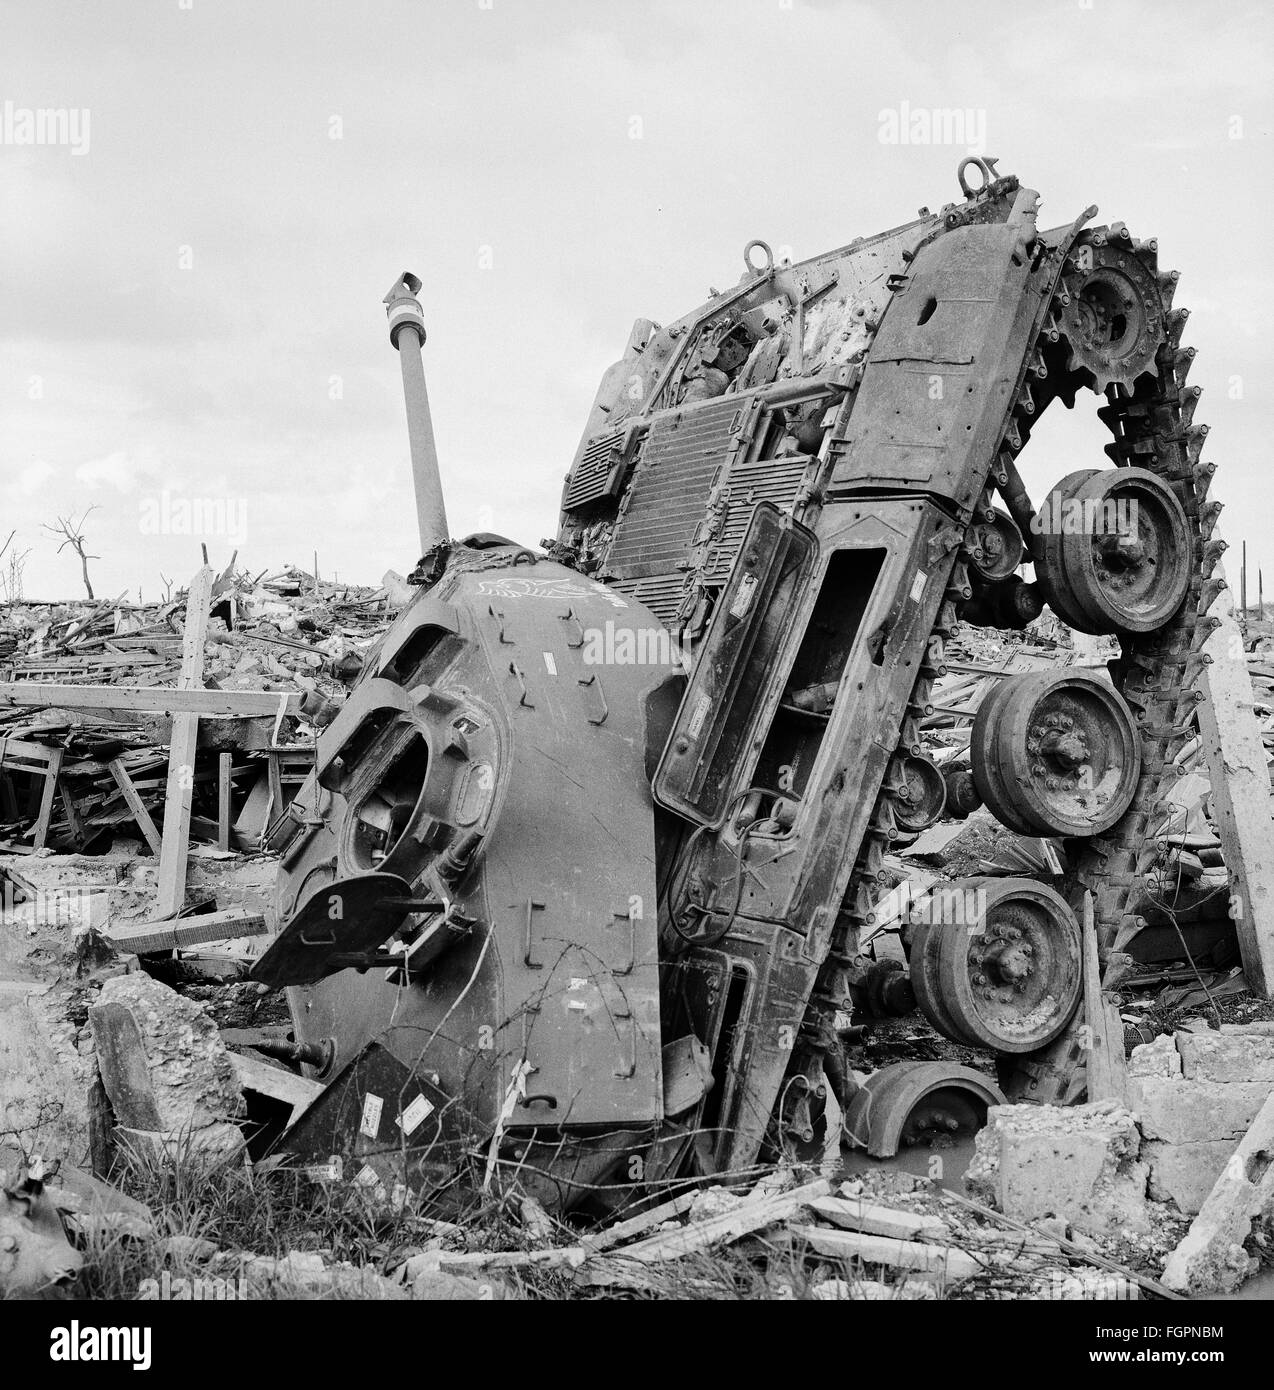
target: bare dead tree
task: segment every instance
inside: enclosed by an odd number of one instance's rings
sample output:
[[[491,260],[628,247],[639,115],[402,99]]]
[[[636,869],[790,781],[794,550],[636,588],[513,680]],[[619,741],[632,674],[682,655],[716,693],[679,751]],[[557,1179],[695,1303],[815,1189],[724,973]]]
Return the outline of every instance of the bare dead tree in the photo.
[[[81,561],[83,581],[90,601],[95,599],[88,571],[88,559],[102,558],[97,555],[91,555],[86,552],[87,541],[83,534],[83,524],[90,512],[96,508],[90,505],[77,523],[73,523],[69,517],[59,517],[56,526],[45,524],[43,529],[64,537],[58,548],[58,554],[69,545],[79,557]]]

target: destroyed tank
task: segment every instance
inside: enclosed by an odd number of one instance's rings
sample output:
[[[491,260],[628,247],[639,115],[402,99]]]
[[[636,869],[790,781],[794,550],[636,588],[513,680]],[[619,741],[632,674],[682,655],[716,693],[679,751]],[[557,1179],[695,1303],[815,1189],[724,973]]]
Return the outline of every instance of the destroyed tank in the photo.
[[[375,650],[336,720],[318,737],[314,773],[273,827],[281,930],[253,974],[289,992],[299,1059],[327,1089],[278,1141],[321,1177],[400,1197],[514,1181],[554,1207],[605,1206],[675,1180],[833,1153],[843,1135],[883,1156],[932,1132],[977,1125],[1002,1098],[1073,1102],[1084,1093],[1081,901],[1090,893],[1101,958],[1109,973],[1141,923],[1137,908],[1174,755],[1190,731],[1205,613],[1219,587],[1211,481],[1172,274],[1123,224],[1093,225],[1095,207],[1051,232],[1037,228],[1038,195],[982,159],[960,164],[961,200],[888,231],[792,265],[752,241],[739,283],[666,327],[638,319],[621,359],[605,374],[565,481],[558,532],[539,552],[492,535],[438,543],[415,572],[419,592]],[[1001,679],[978,711],[967,759],[937,765],[920,734],[958,622],[1021,630],[1047,607],[1075,631],[1118,639],[1108,674],[1069,666]],[[984,805],[1013,832],[1066,839],[1067,877],[968,879],[901,906],[889,857],[938,819]],[[1016,466],[1044,409],[1090,398],[1112,435],[1106,455],[1063,477],[1036,510]],[[999,1075],[941,1061],[885,1066],[860,1086],[854,1068],[863,1023],[919,1008],[943,1036],[995,1056]],[[413,320],[414,276],[386,301]]]

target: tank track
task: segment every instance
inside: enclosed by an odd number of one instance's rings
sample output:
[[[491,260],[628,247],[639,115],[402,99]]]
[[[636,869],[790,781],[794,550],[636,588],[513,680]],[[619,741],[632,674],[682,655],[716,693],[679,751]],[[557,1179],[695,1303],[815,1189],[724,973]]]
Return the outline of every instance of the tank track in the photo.
[[[880,792],[845,901],[841,927],[811,1002],[804,1037],[826,1039],[831,1022],[828,1000],[842,995],[829,973],[845,966],[852,951],[851,929],[871,925],[883,875],[883,856],[898,837],[893,811],[902,782],[897,759],[920,750],[920,719],[929,712],[933,683],[944,673],[943,650],[970,590],[967,568],[976,522],[989,518],[993,491],[1014,509],[1030,508],[1013,463],[1047,404],[1060,397],[1071,406],[1076,384],[1098,390],[1098,374],[1079,365],[1079,371],[1057,371],[1057,363],[1074,363],[1079,345],[1067,336],[1066,313],[1078,267],[1073,253],[1086,246],[1092,256],[1133,255],[1157,282],[1161,307],[1153,366],[1130,381],[1110,380],[1099,415],[1114,437],[1105,450],[1115,465],[1147,468],[1169,484],[1185,510],[1192,544],[1188,594],[1170,623],[1153,633],[1120,639],[1121,657],[1112,666],[1113,680],[1134,713],[1142,745],[1142,770],[1134,799],[1122,819],[1101,837],[1072,843],[1075,884],[1093,894],[1102,963],[1140,930],[1139,885],[1159,852],[1148,836],[1167,812],[1161,793],[1166,779],[1176,774],[1174,759],[1190,735],[1193,709],[1203,696],[1191,687],[1204,661],[1200,646],[1216,624],[1206,615],[1225,581],[1210,576],[1225,547],[1211,536],[1221,504],[1206,500],[1216,465],[1199,462],[1208,427],[1192,423],[1201,388],[1185,386],[1195,350],[1178,346],[1189,311],[1170,308],[1178,274],[1158,274],[1156,243],[1133,241],[1121,224],[1080,232],[1075,225],[1052,253],[1058,260],[1057,280],[1037,323],[1035,346],[1023,368],[1002,439],[961,550],[953,556],[946,592],[901,729],[894,762]],[[1068,1104],[1081,1095],[1086,1080],[1076,1017],[1064,1035],[1044,1051],[1018,1060],[1005,1088],[1014,1098]]]

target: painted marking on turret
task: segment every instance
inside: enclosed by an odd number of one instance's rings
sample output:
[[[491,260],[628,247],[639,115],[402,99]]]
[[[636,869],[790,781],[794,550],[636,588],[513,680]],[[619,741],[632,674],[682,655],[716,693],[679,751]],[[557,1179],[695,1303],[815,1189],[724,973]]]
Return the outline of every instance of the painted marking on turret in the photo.
[[[580,598],[595,594],[615,608],[628,608],[627,602],[613,590],[600,584],[591,583],[586,586],[567,579],[540,579],[509,575],[504,575],[498,578],[478,580],[478,593],[484,596],[517,599],[525,598],[546,599]]]

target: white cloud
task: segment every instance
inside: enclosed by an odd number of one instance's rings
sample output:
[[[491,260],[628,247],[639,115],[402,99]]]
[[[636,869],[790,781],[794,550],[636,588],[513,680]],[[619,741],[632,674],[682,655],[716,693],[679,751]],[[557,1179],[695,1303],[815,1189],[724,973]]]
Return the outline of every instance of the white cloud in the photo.
[[[117,450],[105,456],[85,462],[75,469],[75,479],[91,488],[112,487],[123,493],[131,492],[137,485],[144,469],[137,459],[124,450]]]
[[[11,485],[22,496],[31,497],[42,491],[46,483],[55,476],[57,470],[45,460],[36,460],[21,469],[13,479]]]

